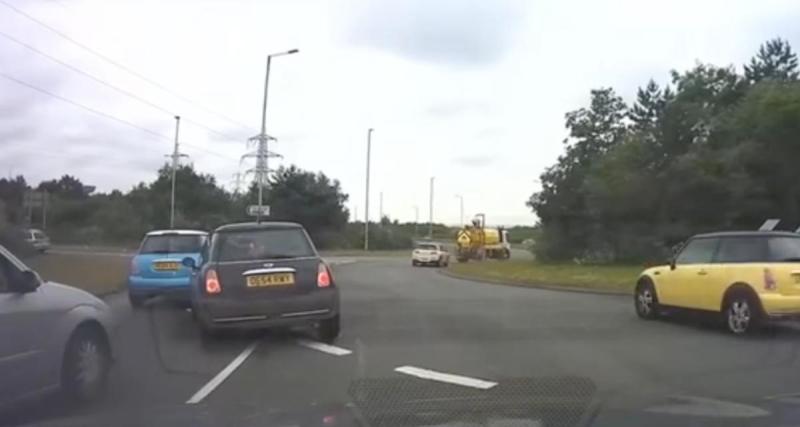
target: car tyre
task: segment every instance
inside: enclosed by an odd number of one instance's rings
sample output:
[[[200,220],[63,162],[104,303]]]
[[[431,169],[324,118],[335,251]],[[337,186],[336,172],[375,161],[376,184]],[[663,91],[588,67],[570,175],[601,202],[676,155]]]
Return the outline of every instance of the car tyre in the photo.
[[[416,267],[420,265],[419,264],[416,260],[412,260],[412,266]]]
[[[128,295],[129,302],[132,308],[137,309],[142,307],[144,303],[145,299],[144,297],[135,295],[129,292]]]
[[[111,363],[111,353],[108,341],[104,333],[97,327],[79,327],[69,339],[62,362],[61,383],[62,391],[67,399],[79,402],[88,402],[98,398],[105,390],[107,383],[109,370]]]
[[[660,307],[654,286],[649,280],[643,280],[637,285],[634,297],[634,300],[636,312],[639,317],[646,320],[652,320],[657,318],[660,311]]]
[[[755,299],[750,295],[744,292],[737,292],[726,299],[725,307],[723,312],[725,325],[729,332],[735,335],[744,335],[753,333],[759,329],[761,322],[761,314],[760,309]]]
[[[320,321],[317,326],[317,331],[318,339],[323,342],[332,342],[339,336],[340,330],[340,318],[339,313],[333,317]]]

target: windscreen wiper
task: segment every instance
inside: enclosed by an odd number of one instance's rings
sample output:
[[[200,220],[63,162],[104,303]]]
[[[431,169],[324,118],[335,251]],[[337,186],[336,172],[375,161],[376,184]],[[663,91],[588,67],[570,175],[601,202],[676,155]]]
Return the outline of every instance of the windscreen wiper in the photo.
[[[789,258],[784,258],[779,261],[781,262],[800,262],[800,257],[787,257]]]

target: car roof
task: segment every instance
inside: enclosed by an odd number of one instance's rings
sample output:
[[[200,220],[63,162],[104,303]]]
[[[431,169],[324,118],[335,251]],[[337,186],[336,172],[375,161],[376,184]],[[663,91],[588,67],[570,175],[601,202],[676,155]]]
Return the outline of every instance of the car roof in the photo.
[[[215,233],[220,232],[243,231],[253,230],[270,229],[302,229],[303,225],[294,222],[272,221],[264,221],[260,222],[251,222],[228,224],[220,226],[214,230]]]
[[[188,235],[203,236],[208,235],[208,232],[197,230],[154,230],[147,233],[146,236],[151,236],[174,235]]]
[[[800,234],[788,231],[726,231],[722,232],[716,232],[700,234],[693,236],[693,238],[710,238],[733,237],[800,237]]]

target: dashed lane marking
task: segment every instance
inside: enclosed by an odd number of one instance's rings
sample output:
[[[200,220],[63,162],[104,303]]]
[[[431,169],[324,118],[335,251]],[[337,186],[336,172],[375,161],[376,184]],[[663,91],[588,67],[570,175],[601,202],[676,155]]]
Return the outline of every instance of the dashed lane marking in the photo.
[[[211,393],[235,371],[252,353],[255,349],[258,343],[256,340],[247,347],[221,371],[213,378],[193,395],[190,399],[186,401],[186,404],[196,404],[200,402]]]
[[[337,356],[341,356],[348,355],[352,353],[352,351],[347,349],[314,341],[302,339],[297,340],[297,342],[301,346]]]
[[[498,383],[470,377],[439,372],[431,370],[410,366],[402,366],[394,369],[395,371],[420,378],[449,383],[469,387],[481,389],[489,389],[497,385]]]

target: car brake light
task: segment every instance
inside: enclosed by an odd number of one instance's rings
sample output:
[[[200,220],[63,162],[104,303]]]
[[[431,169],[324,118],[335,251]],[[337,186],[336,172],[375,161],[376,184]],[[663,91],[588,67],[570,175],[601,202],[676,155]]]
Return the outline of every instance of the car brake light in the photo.
[[[208,294],[217,294],[221,293],[221,285],[218,279],[216,271],[210,268],[206,273],[205,278],[205,289]]]
[[[326,288],[330,286],[332,281],[331,275],[329,270],[326,264],[320,263],[318,267],[317,284],[319,288]]]
[[[772,291],[777,289],[777,282],[771,270],[765,267],[764,272],[764,289]]]

